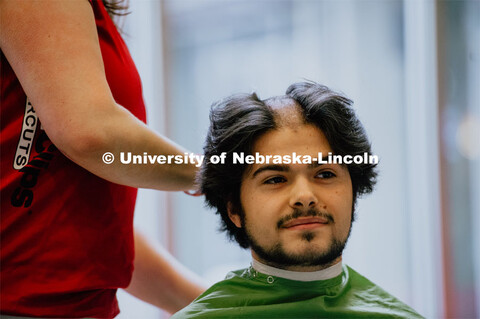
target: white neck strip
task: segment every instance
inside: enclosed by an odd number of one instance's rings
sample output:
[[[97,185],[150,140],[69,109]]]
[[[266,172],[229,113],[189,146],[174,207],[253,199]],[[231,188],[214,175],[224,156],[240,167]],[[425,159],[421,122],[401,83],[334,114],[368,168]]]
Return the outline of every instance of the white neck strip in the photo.
[[[322,270],[310,272],[305,272],[291,271],[277,268],[266,265],[252,258],[252,262],[251,264],[252,268],[259,272],[264,274],[283,278],[291,280],[302,281],[312,281],[325,280],[333,278],[341,274],[342,272],[342,263],[341,261],[334,265]]]

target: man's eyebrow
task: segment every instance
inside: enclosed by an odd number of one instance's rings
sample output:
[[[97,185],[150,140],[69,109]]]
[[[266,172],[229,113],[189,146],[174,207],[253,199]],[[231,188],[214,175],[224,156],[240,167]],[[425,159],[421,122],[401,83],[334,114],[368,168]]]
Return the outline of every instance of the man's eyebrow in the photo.
[[[252,178],[253,178],[260,173],[268,170],[275,171],[286,172],[290,170],[290,169],[288,165],[284,165],[275,164],[271,165],[268,165],[262,166],[256,170],[255,171],[252,176]]]
[[[310,164],[307,166],[311,169],[314,169],[320,166],[327,164],[331,164],[329,163],[328,163],[329,157],[327,156],[323,156],[325,157],[322,157],[320,162],[316,159]]]
[[[274,171],[287,172],[291,169],[288,165],[272,164],[270,165],[266,165],[259,168],[252,174],[252,178],[253,178],[260,173],[264,171],[270,170]],[[324,165],[324,163],[318,163],[318,161],[314,161],[310,164],[308,164],[308,168],[310,169],[314,169],[319,167],[320,166]],[[327,161],[328,157],[323,157],[322,159],[323,161]]]
[[[314,169],[320,166],[324,165],[324,163],[319,163],[318,161],[314,161],[310,164],[308,164],[308,168],[310,169]],[[327,160],[326,159],[326,157],[322,158],[323,161]]]

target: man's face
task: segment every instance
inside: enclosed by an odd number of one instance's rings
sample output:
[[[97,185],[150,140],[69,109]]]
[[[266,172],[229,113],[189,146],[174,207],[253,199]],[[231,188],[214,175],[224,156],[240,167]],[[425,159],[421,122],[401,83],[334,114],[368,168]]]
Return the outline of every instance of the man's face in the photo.
[[[304,164],[273,165],[269,164],[253,164],[244,174],[240,191],[240,197],[244,218],[230,210],[230,217],[237,227],[244,227],[250,242],[253,257],[262,262],[280,268],[301,271],[312,271],[322,269],[339,261],[351,228],[353,199],[351,179],[347,168],[343,165],[333,164],[314,165]],[[298,155],[308,155],[315,159],[320,151],[325,155],[333,151],[321,130],[311,124],[284,125],[276,130],[269,131],[260,137],[253,145],[253,153],[257,152],[262,155],[290,155],[294,152]]]

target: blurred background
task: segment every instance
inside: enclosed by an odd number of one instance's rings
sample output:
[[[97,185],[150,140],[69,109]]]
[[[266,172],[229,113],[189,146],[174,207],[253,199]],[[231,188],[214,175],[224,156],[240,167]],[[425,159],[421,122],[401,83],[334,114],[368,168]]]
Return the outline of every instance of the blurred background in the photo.
[[[352,234],[344,254],[344,262],[411,306],[427,318],[480,318],[480,1],[405,0],[343,1],[309,0],[178,0],[172,1],[132,0],[123,25],[125,37],[142,78],[150,126],[194,152],[202,153],[203,142],[209,122],[208,114],[211,103],[233,93],[256,91],[261,98],[284,94],[289,84],[306,79],[314,80],[344,93],[355,101],[355,108],[371,139],[374,153],[380,157],[380,178],[375,192],[359,201]],[[183,263],[210,283],[220,280],[231,270],[248,267],[251,256],[218,232],[219,217],[204,207],[203,198],[194,198],[182,194],[140,190],[135,225],[156,242],[163,245]],[[121,318],[169,318],[166,314],[120,291]]]

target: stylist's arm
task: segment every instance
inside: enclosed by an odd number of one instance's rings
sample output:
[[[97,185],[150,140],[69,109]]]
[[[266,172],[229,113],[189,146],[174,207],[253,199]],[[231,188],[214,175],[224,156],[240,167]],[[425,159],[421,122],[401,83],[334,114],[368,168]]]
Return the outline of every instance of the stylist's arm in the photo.
[[[0,44],[2,51],[10,63],[35,110],[47,135],[60,151],[74,162],[96,175],[112,182],[129,186],[167,190],[187,190],[193,188],[193,178],[197,169],[192,164],[172,165],[147,164],[143,165],[125,165],[120,162],[119,156],[120,152],[130,152],[134,154],[174,155],[179,154],[183,155],[185,150],[166,138],[155,133],[123,107],[115,102],[107,82],[94,17],[91,6],[87,0],[51,1],[30,1],[1,0],[1,21]],[[102,157],[108,151],[115,156],[114,162],[107,165],[102,161]]]

